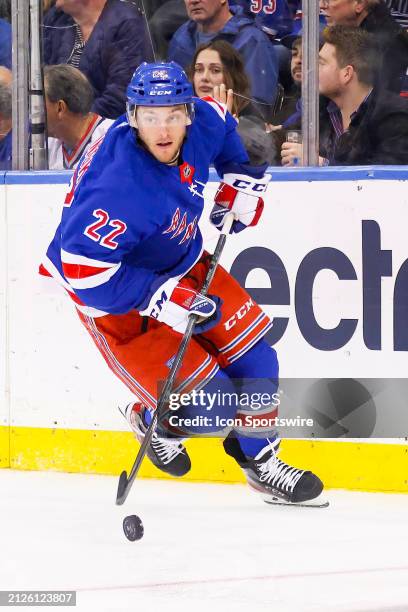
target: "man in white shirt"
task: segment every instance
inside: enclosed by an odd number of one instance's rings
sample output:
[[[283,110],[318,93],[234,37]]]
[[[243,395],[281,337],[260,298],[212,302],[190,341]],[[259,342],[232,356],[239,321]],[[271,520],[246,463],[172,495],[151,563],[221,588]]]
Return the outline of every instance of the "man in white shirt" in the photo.
[[[114,120],[106,119],[91,111],[94,95],[93,90],[86,76],[78,69],[70,65],[62,64],[61,65],[47,66],[44,70],[44,81],[47,118],[49,170],[74,169],[86,148],[106,133]]]

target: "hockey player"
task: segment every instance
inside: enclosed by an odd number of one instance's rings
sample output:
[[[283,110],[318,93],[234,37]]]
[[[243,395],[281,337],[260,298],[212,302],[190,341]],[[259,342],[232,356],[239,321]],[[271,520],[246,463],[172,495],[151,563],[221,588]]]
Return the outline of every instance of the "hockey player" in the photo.
[[[60,281],[75,303],[79,316],[111,370],[125,383],[138,400],[128,405],[123,412],[139,441],[143,439],[160,392],[158,384],[166,379],[191,313],[198,313],[200,317],[178,376],[176,392],[186,394],[201,390],[219,399],[211,404],[211,420],[191,427],[182,425],[205,413],[204,406],[192,401],[178,410],[176,426],[171,425],[170,411],[153,436],[147,455],[157,467],[175,476],[181,476],[190,470],[190,460],[180,438],[195,434],[222,431],[226,437],[223,447],[245,471],[250,486],[261,493],[265,501],[313,504],[324,487],[317,476],[286,464],[277,457],[279,441],[275,428],[243,427],[244,420],[256,414],[272,422],[277,410],[274,402],[255,413],[246,405],[222,403],[223,393],[244,392],[250,396],[254,391],[272,394],[277,390],[278,368],[276,352],[262,339],[272,324],[261,309],[226,271],[218,267],[207,298],[199,293],[209,265],[209,255],[204,252],[198,222],[203,210],[203,189],[208,180],[210,163],[222,178],[211,215],[212,223],[221,228],[226,213],[232,210],[235,216],[232,234],[257,224],[263,209],[262,195],[269,180],[264,167],[252,167],[235,129],[236,122],[223,106],[211,98],[203,99],[193,98],[192,87],[182,69],[174,63],[141,64],[134,74],[127,91],[127,117],[119,118],[104,138],[90,147],[76,169],[65,201],[61,223],[48,249],[43,271]],[[215,417],[235,418],[237,426],[227,433]]]

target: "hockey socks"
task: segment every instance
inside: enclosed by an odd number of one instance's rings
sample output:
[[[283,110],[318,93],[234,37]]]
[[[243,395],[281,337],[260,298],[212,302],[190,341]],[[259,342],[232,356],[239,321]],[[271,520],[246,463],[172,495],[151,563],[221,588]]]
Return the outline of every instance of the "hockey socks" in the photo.
[[[150,412],[147,408],[144,408],[142,412],[142,419],[144,424],[148,427],[150,424],[152,420],[152,416]]]
[[[273,445],[276,453],[279,446],[279,440],[277,435],[273,438],[261,438],[249,437],[238,435],[236,438],[239,444],[241,449],[245,456],[253,458],[257,456],[266,446]]]

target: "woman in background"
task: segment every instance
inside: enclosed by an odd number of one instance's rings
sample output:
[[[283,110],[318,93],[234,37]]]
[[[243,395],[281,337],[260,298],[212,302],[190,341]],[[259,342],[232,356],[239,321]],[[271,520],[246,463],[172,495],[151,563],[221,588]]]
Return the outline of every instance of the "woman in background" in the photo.
[[[264,119],[250,99],[250,83],[245,71],[242,59],[237,51],[228,42],[221,40],[215,40],[199,46],[196,50],[189,73],[196,95],[201,98],[210,96],[226,105],[229,112],[234,116],[238,123],[238,130],[249,156],[251,164],[258,165],[265,162],[269,165],[275,165],[279,164],[279,158],[273,137],[266,132]]]

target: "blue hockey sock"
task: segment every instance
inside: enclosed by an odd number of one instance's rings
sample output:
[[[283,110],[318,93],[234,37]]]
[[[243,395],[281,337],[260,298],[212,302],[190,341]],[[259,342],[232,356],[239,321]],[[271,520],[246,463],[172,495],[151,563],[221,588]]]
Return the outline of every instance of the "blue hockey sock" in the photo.
[[[152,420],[152,416],[150,412],[147,408],[144,408],[143,411],[142,415],[142,419],[145,425],[148,426],[149,426]]]
[[[241,449],[246,456],[253,458],[268,444],[268,440],[260,438],[252,438],[241,436],[237,436],[237,439],[241,448]]]
[[[279,368],[276,351],[268,345],[268,344],[263,338],[241,357],[231,365],[224,369],[231,378],[242,379],[243,385],[240,392],[247,392],[250,394],[255,391],[260,391],[269,393],[270,395],[276,391],[278,384]],[[278,438],[278,434],[274,430],[266,433],[269,437],[264,438],[244,436],[237,434],[236,437],[244,454],[249,457],[255,457],[266,446],[271,442],[273,443]]]

